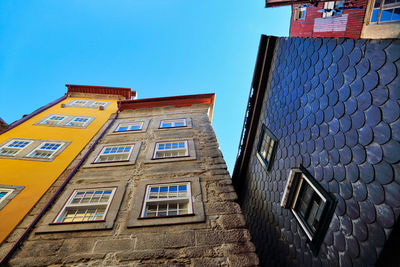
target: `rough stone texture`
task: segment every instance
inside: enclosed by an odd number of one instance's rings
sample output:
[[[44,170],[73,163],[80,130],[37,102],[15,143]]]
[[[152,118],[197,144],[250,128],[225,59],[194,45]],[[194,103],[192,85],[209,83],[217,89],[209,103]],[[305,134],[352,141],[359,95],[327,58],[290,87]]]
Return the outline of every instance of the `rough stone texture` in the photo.
[[[112,230],[75,231],[46,233],[35,233],[35,229],[9,262],[10,266],[46,266],[50,265],[77,266],[95,265],[101,266],[237,266],[241,263],[245,266],[258,266],[258,261],[240,207],[235,201],[237,197],[235,192],[214,132],[207,115],[208,105],[196,105],[189,107],[169,107],[133,110],[126,110],[120,113],[117,121],[127,119],[145,119],[150,121],[147,131],[112,134],[108,132],[102,139],[99,145],[127,142],[143,142],[135,164],[122,166],[109,166],[90,168],[81,168],[65,188],[79,186],[87,188],[126,181],[127,187]],[[163,179],[180,181],[181,177],[200,177],[201,196],[193,196],[196,201],[203,201],[205,217],[204,222],[184,223],[179,224],[128,228],[127,223],[134,206],[143,204],[134,202],[137,188],[140,183],[162,183]],[[196,158],[192,160],[170,162],[148,163],[147,151],[153,148],[150,144],[158,140],[173,140],[177,138],[193,138],[195,146]],[[178,128],[167,130],[160,130],[153,122],[162,118],[191,118],[193,126],[188,128]],[[57,181],[43,199],[48,200],[50,193],[54,192],[61,183]],[[41,209],[37,206],[29,218],[33,218]],[[38,225],[45,223],[43,217]],[[161,221],[169,218],[160,218]]]
[[[240,177],[245,181],[241,204],[262,265],[267,266],[366,266],[374,265],[399,216],[400,208],[399,180],[396,176],[400,159],[399,127],[400,123],[400,82],[399,76],[400,40],[374,40],[281,38],[278,42],[269,82],[266,89],[264,104],[246,177]],[[317,257],[313,257],[306,245],[306,236],[290,211],[280,208],[280,202],[290,169],[298,167],[301,163],[327,191],[331,192],[338,202],[335,212]],[[266,172],[255,155],[262,122],[278,138],[279,142],[276,155],[270,172]]]

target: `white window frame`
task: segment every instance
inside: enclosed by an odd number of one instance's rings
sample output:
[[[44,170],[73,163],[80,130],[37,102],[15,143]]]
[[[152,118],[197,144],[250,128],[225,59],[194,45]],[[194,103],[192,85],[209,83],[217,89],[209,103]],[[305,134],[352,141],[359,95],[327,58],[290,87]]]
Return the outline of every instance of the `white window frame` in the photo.
[[[19,153],[33,142],[34,141],[29,140],[19,139],[13,139],[9,141],[9,142],[2,146],[0,148],[0,156],[5,156],[14,157]],[[22,147],[17,148],[13,147],[8,147],[14,142],[27,142],[27,144],[26,144]],[[2,154],[1,151],[3,151],[4,150],[12,151],[16,151],[15,153],[9,154]]]
[[[146,192],[144,200],[142,206],[142,210],[140,218],[159,218],[175,216],[193,215],[193,204],[191,188],[191,182],[176,182],[178,183],[156,184],[151,184],[146,186]],[[149,205],[156,206],[155,216],[149,216],[147,215]],[[179,195],[179,186],[186,186],[186,195]],[[168,189],[166,192],[166,197],[161,197],[160,199],[161,188],[165,188],[166,186]],[[169,195],[173,193],[171,193],[170,188],[172,187],[177,187],[176,197]],[[180,214],[180,208],[179,208],[182,204],[186,206],[187,204],[186,213]],[[158,188],[157,193],[155,191],[154,194],[158,196],[155,198],[151,198],[152,194],[151,193],[152,188]],[[161,205],[166,205],[166,209],[162,211],[159,209]],[[177,206],[171,211],[169,208],[171,204]],[[162,215],[159,215],[161,212],[166,214]],[[175,213],[169,214],[169,212],[177,212]]]
[[[324,2],[324,9],[332,9],[332,11],[328,12],[324,12],[322,17],[324,18],[328,17],[337,16],[341,14],[341,12],[337,12],[333,9],[336,9],[341,6],[343,6],[344,1],[330,1],[328,2]]]
[[[180,157],[184,157],[189,156],[189,151],[188,140],[181,140],[177,141],[172,141],[156,142],[155,144],[153,156],[153,159],[175,158]],[[173,149],[172,147],[174,143],[184,143],[184,147],[183,148],[179,148]],[[173,155],[174,150],[175,151],[179,151],[180,150],[185,150],[185,151],[184,155]],[[170,151],[172,155],[168,156],[159,156],[159,152],[167,152]],[[160,146],[163,145],[165,146],[169,144],[171,144],[171,149],[160,149]]]
[[[79,99],[75,99],[68,103],[69,106],[76,107],[84,107],[89,104],[90,101],[89,100]],[[82,103],[77,103],[79,102],[84,102]]]
[[[63,207],[56,218],[53,223],[61,224],[70,223],[81,223],[92,222],[105,221],[106,217],[115,193],[117,188],[115,187],[111,187],[109,188],[98,188],[78,189],[74,190],[68,200]],[[68,211],[73,210],[71,211],[76,211],[84,209],[88,210],[91,209],[96,209],[98,208],[104,208],[104,212],[101,218],[92,220],[84,220],[84,218],[79,221],[65,221],[66,216]],[[92,200],[96,192],[103,191],[103,195],[105,191],[111,191],[111,193],[107,201],[108,202],[86,203],[72,203],[78,193],[84,193],[85,196],[88,192],[93,192],[93,196],[89,199]],[[85,213],[86,216],[86,211]]]
[[[373,24],[391,23],[395,22],[399,22],[400,20],[396,20],[392,19],[394,14],[393,10],[392,12],[392,16],[390,20],[382,21],[381,20],[383,11],[391,9],[392,10],[400,8],[400,1],[394,3],[386,4],[385,6],[385,0],[381,0],[381,2],[379,5],[379,7],[375,7],[376,3],[376,1],[373,1],[372,9],[371,14],[370,23]],[[374,11],[378,11],[377,20],[372,22]]]
[[[95,160],[94,163],[107,163],[114,162],[129,161],[133,150],[135,145],[133,144],[122,144],[120,145],[114,145],[104,146]],[[116,153],[112,153],[108,155],[127,155],[127,158],[125,159],[112,160],[102,161],[101,159],[102,157],[106,157],[109,156],[105,154],[106,150],[111,148],[111,149],[115,147],[127,147],[129,146],[130,148],[129,152]]]
[[[51,125],[58,125],[62,124],[63,120],[64,122],[65,120],[68,116],[55,114],[53,115],[51,115],[43,120],[40,124]],[[64,119],[60,120],[54,120],[50,119],[53,117],[61,117]]]
[[[179,119],[169,119],[161,120],[160,123],[159,128],[161,129],[170,128],[174,128],[187,127],[187,123],[186,118],[181,118]],[[176,126],[177,123],[181,123],[182,121],[184,125],[182,126]],[[170,126],[163,126],[164,123],[169,123],[172,125]]]
[[[296,21],[301,20],[305,20],[306,14],[306,9],[308,8],[299,6],[295,8],[294,16],[294,20]],[[304,15],[302,16],[300,18],[300,15]]]
[[[91,108],[95,108],[97,109],[102,107],[103,109],[110,103],[106,101],[90,101],[89,106]]]
[[[79,116],[74,116],[66,125],[66,126],[70,126],[83,128],[87,126],[91,121],[91,117]],[[87,119],[87,121],[86,122],[82,122],[74,121],[78,119]]]
[[[28,154],[27,157],[33,158],[46,159],[50,159],[54,157],[54,155],[66,144],[63,142],[57,142],[45,141],[47,142],[43,142]],[[50,149],[46,149],[40,148],[46,144],[59,144],[60,146],[55,150]],[[36,152],[42,152],[46,153],[50,152],[52,153],[44,157],[40,157],[34,156]]]
[[[119,124],[115,130],[115,132],[121,133],[122,132],[139,131],[141,131],[143,128],[144,123],[143,121],[139,121],[137,122],[131,122],[123,123]],[[129,128],[133,126],[139,126],[139,129],[135,129],[133,130]],[[122,131],[119,129],[123,127],[128,127],[128,129],[126,130],[122,130]]]
[[[1,198],[0,199],[0,204],[7,199],[8,196],[13,193],[14,189],[4,188],[0,187],[0,192],[6,192],[6,194]]]

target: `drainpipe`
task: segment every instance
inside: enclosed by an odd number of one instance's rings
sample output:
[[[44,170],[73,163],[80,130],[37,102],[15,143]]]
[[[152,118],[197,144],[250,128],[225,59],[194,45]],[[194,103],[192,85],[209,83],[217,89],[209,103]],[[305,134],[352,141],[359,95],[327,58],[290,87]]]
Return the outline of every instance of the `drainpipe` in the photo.
[[[4,266],[16,251],[38,222],[42,218],[45,213],[50,207],[74,175],[97,144],[118,117],[120,111],[119,107],[115,116],[108,126],[106,128],[90,147],[89,149],[75,167],[64,182],[54,194],[34,220],[28,227],[5,256],[0,260],[0,266]]]

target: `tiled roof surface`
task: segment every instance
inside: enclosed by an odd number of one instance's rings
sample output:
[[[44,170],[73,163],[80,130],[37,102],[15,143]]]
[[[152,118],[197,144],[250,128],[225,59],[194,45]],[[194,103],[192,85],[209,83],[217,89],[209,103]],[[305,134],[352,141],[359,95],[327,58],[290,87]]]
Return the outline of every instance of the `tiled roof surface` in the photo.
[[[365,266],[374,265],[400,214],[400,76],[400,40],[368,40],[305,38],[281,38],[278,43],[271,78],[267,87],[265,104],[263,108],[244,187],[242,207],[262,264],[266,266]],[[338,202],[329,228],[317,257],[313,257],[306,245],[306,236],[290,211],[279,207],[290,168],[298,167],[301,163],[327,191],[331,192]],[[267,173],[255,156],[261,126],[263,121],[279,140],[277,152],[271,171]]]

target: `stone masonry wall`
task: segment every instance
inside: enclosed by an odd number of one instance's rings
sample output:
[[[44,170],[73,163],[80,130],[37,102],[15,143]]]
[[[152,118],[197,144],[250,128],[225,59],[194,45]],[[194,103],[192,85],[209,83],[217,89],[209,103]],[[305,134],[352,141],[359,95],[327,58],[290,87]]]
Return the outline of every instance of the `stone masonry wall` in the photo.
[[[100,167],[87,167],[87,161],[72,179],[65,190],[75,186],[90,187],[98,185],[126,182],[126,189],[113,228],[108,230],[73,231],[46,233],[38,233],[38,227],[43,227],[47,217],[42,218],[37,227],[10,261],[10,266],[62,266],[82,265],[132,266],[258,266],[258,260],[239,205],[235,202],[237,197],[231,184],[231,180],[214,132],[207,115],[208,105],[196,105],[191,107],[177,108],[169,107],[122,111],[116,123],[131,118],[149,120],[149,126],[145,132],[132,132],[113,134],[109,131],[98,145],[119,143],[142,142],[136,163],[131,165]],[[140,203],[135,202],[135,197],[138,192],[138,186],[143,182],[160,183],[164,180],[173,180],[179,182],[184,177],[199,177],[202,196],[195,201],[203,200],[205,218],[204,222],[185,223],[170,225],[159,225],[128,228],[128,222],[132,212]],[[183,160],[168,162],[149,163],[147,155],[152,143],[158,140],[179,139],[193,138],[196,156],[195,160]],[[193,128],[177,128],[161,131],[154,123],[159,118],[190,118]],[[57,202],[46,216],[52,216],[59,211],[54,210]],[[156,218],[162,222],[170,218]]]

